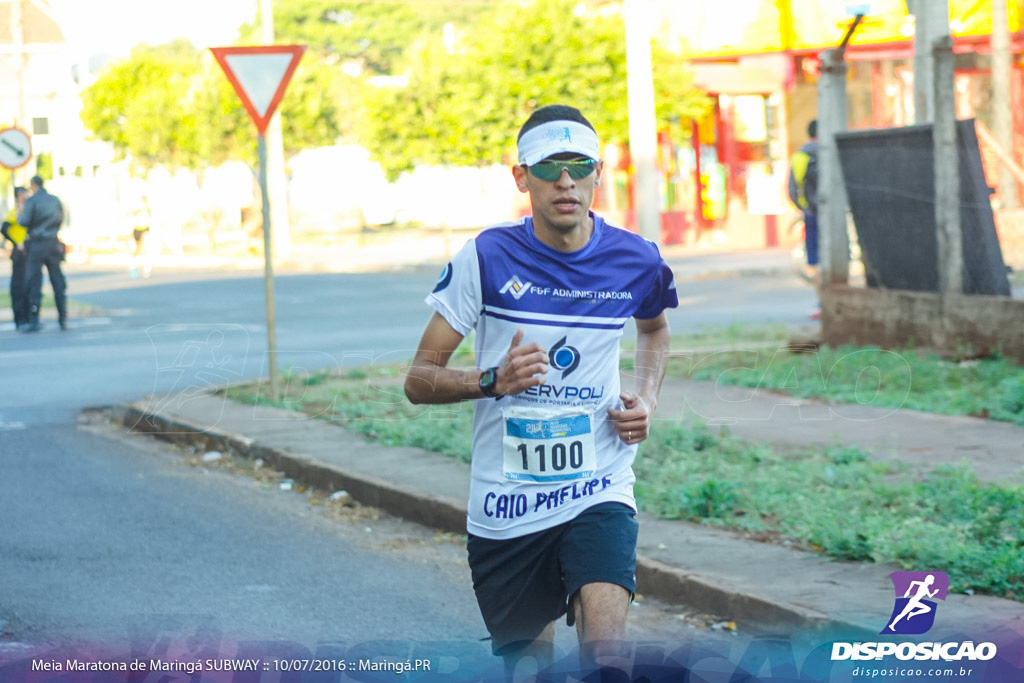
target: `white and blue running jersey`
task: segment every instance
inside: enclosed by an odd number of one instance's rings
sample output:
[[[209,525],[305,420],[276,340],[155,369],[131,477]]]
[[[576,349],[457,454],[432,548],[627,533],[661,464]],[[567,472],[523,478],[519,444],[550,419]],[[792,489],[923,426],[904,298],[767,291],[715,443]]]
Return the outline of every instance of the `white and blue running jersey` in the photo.
[[[582,250],[566,253],[547,246],[535,236],[531,218],[485,229],[451,260],[427,301],[462,336],[475,330],[476,364],[482,369],[502,364],[516,329],[524,328],[523,344],[535,342],[547,349],[550,363],[545,383],[516,396],[480,400],[475,403],[473,454],[467,528],[472,535],[496,539],[522,536],[566,522],[586,508],[604,502],[621,502],[635,509],[633,462],[637,448],[621,442],[607,416],[607,409],[620,407],[619,349],[624,327],[630,318],[649,319],[678,304],[672,272],[652,242],[594,216],[593,236]]]

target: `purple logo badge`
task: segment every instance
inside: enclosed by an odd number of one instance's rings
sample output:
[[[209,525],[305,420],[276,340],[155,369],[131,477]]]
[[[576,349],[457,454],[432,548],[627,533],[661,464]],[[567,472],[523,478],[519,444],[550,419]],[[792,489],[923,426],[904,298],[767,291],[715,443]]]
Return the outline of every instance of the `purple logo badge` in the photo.
[[[945,600],[947,594],[949,582],[948,576],[943,572],[935,571],[899,571],[889,574],[895,589],[895,604],[887,625],[880,633],[886,634],[916,635],[925,633],[932,628],[937,607],[935,600]]]

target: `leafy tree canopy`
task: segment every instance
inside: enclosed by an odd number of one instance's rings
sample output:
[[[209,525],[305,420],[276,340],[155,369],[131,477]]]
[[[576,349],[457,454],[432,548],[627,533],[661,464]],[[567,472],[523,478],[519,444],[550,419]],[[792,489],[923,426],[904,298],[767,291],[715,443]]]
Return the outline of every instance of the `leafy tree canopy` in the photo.
[[[140,46],[134,49],[129,59],[112,64],[106,69],[101,78],[83,93],[82,121],[100,139],[111,143],[120,154],[129,154],[145,165],[163,161],[178,165],[191,165],[197,157],[207,151],[201,136],[195,134],[204,85],[202,66],[189,42],[180,41],[160,47]]]
[[[234,159],[256,163],[256,130],[227,79],[208,51],[200,51],[184,40],[160,46],[138,45],[127,59],[108,65],[94,84],[83,92],[82,120],[98,139],[111,143],[120,157],[127,157],[144,167],[161,166],[199,168]],[[340,132],[339,113],[342,101],[337,73],[317,60],[302,59],[281,103],[285,151],[292,153],[307,148],[333,144]]]
[[[392,178],[419,165],[470,165],[508,162],[518,125],[537,107],[556,102],[576,105],[590,118],[604,141],[626,141],[628,132],[624,27],[621,15],[579,11],[580,0],[454,0],[445,3],[428,0],[274,0],[276,41],[308,45],[281,105],[286,153],[345,140],[364,144]],[[119,153],[144,163],[197,167],[231,159],[255,160],[255,132],[237,97],[209,53],[180,42],[157,47],[139,46],[127,60],[111,65],[84,94],[83,120],[99,139],[111,142]],[[653,56],[657,114],[662,125],[700,115],[707,105],[678,58],[655,46]],[[257,25],[241,27],[242,43],[258,43]],[[390,85],[380,86],[375,76],[391,76]],[[361,76],[348,67],[360,66]]]
[[[367,109],[376,115],[363,119],[363,139],[392,178],[421,164],[460,165],[505,163],[512,152],[519,124],[535,109],[546,104],[567,103],[582,109],[605,141],[626,141],[628,133],[625,40],[622,16],[578,12],[578,0],[548,0],[531,2],[501,2],[479,17],[471,32],[461,36],[454,48],[437,40],[424,41],[415,47],[406,87],[382,88],[367,94]],[[696,91],[678,59],[663,50],[654,50],[657,108],[662,125],[701,113],[707,105],[706,97]]]
[[[276,41],[306,45],[333,62],[350,60],[356,62],[371,75],[388,75],[401,71],[406,65],[410,49],[423,36],[442,36],[448,23],[454,28],[468,25],[492,4],[489,0],[450,0],[444,3],[433,0],[276,0],[273,5]],[[259,35],[258,25],[251,25],[243,28],[242,35],[253,38]]]

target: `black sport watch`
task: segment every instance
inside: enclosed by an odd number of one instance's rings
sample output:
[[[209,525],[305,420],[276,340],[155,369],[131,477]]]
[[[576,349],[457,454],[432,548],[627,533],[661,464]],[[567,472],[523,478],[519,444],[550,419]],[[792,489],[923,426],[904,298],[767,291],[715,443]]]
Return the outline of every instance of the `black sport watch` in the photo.
[[[483,371],[480,376],[478,382],[479,387],[485,396],[491,398],[495,398],[499,397],[496,390],[498,367],[496,366]]]

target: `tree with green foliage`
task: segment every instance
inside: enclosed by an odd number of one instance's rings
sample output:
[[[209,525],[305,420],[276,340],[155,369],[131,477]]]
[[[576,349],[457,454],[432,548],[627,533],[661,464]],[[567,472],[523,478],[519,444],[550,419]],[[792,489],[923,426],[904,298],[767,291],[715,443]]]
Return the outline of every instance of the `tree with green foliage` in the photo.
[[[216,165],[230,159],[256,163],[256,132],[238,97],[210,53],[197,50],[185,40],[160,46],[138,45],[127,59],[109,65],[95,82],[82,93],[83,105],[81,116],[85,125],[99,139],[111,144],[120,158],[129,158],[144,168],[156,166],[199,168]],[[339,134],[340,103],[337,73],[317,60],[302,60],[281,103],[283,136],[286,153],[333,144]]]
[[[391,178],[420,165],[465,165],[505,163],[514,149],[516,129],[534,108],[555,102],[570,103],[585,112],[606,141],[626,141],[628,134],[625,40],[622,16],[576,12],[577,0],[546,0],[532,3],[502,2],[480,17],[471,33],[461,36],[454,48],[437,38],[420,42],[415,48],[406,87],[383,87],[367,94],[367,110],[375,115],[364,118],[363,140]],[[663,50],[653,51],[658,117],[662,126],[704,113],[708,100],[696,90],[679,60]]]
[[[335,76],[331,93],[336,97],[338,122],[341,141],[359,143],[360,121],[378,114],[367,106],[365,95],[372,79],[405,73],[423,41],[441,40],[446,30],[466,30],[491,9],[491,0],[463,0],[445,3],[387,2],[368,2],[364,0],[275,0],[273,4],[275,41],[281,44],[298,44],[306,46],[306,60],[318,61]],[[243,44],[259,44],[261,35],[260,18],[256,22],[242,27],[240,33]]]
[[[492,4],[491,0],[462,0],[458,2],[429,2],[345,0],[275,0],[273,5],[275,38],[278,42],[300,44],[335,63],[352,61],[370,76],[400,74],[407,66],[411,50],[423,36],[441,35],[446,24],[462,27],[472,24],[481,13],[486,13]],[[243,27],[242,34],[248,40],[258,39],[259,33],[258,24]]]
[[[134,49],[129,58],[108,66],[98,80],[83,93],[82,121],[98,138],[113,145],[119,155],[128,155],[146,165],[164,162],[174,165],[190,166],[205,151],[202,136],[196,134],[197,115],[205,87],[201,64],[189,42],[179,41],[160,47],[140,46]]]
[[[578,0],[502,1],[465,0],[457,3],[362,2],[329,0],[277,0],[274,4],[276,41],[308,45],[281,106],[286,154],[343,140],[364,144],[392,179],[419,165],[482,165],[505,162],[514,150],[515,128],[537,107],[554,102],[572,103],[584,111],[607,141],[626,141],[628,132],[624,26],[621,16],[577,11]],[[83,120],[99,139],[112,143],[118,153],[146,165],[162,164],[194,168],[231,159],[255,160],[254,132],[237,97],[208,53],[181,42],[158,47],[138,46],[129,59],[110,66],[84,94]],[[694,87],[680,59],[657,47],[653,54],[657,114],[662,126],[701,115],[709,103]],[[256,25],[242,28],[243,40],[256,41]],[[388,76],[405,84],[379,86],[374,77]]]

